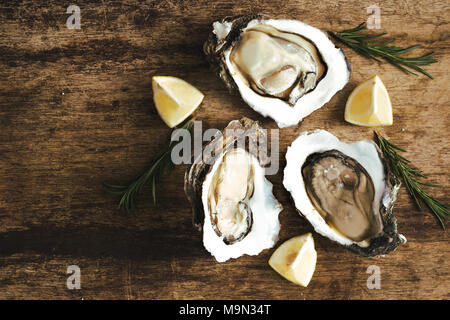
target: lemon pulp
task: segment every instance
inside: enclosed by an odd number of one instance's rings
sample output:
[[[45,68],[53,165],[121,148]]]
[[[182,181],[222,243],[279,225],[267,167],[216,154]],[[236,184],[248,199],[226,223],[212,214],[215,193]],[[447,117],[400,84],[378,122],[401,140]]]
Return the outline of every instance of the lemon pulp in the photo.
[[[270,266],[283,277],[292,282],[306,287],[309,283],[314,273],[317,259],[317,254],[314,245],[314,241],[311,232],[310,233],[292,238],[283,243],[272,255],[269,261]]]
[[[345,120],[350,123],[362,126],[387,126],[392,125],[393,121],[392,108],[391,102],[387,91],[383,83],[379,77],[375,75],[357,86],[350,95],[347,101],[345,111]]]
[[[152,79],[153,97],[156,109],[164,122],[171,128],[182,122],[194,112],[202,102],[204,95],[196,88],[184,80],[175,77],[165,76],[154,76]]]

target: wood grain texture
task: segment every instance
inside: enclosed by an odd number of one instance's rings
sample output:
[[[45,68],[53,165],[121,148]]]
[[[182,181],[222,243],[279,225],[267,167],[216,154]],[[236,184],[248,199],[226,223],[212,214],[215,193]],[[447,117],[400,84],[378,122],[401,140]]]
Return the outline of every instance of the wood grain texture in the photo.
[[[178,166],[170,176],[164,177],[158,188],[158,204],[154,207],[148,190],[140,200],[138,215],[127,215],[117,211],[118,199],[104,194],[101,182],[123,182],[138,173],[161,147],[170,132],[154,111],[150,81],[153,75],[174,75],[182,78],[199,88],[207,96],[196,114],[205,127],[223,128],[230,120],[245,116],[259,120],[267,128],[276,128],[275,123],[252,111],[235,95],[230,95],[223,84],[209,69],[201,50],[213,21],[228,15],[261,12],[277,17],[294,18],[325,30],[339,30],[354,26],[367,18],[366,9],[372,1],[286,1],[280,0],[224,1],[124,1],[104,2],[76,0],[72,2],[81,8],[81,30],[66,29],[68,1],[0,1],[0,193],[0,299],[216,299],[450,299],[450,272],[448,232],[442,230],[430,212],[418,210],[402,188],[396,206],[399,229],[409,241],[393,253],[384,257],[366,259],[348,251],[315,234],[318,262],[315,274],[308,288],[300,288],[283,279],[267,265],[272,250],[219,264],[203,249],[201,237],[191,226],[191,212],[183,191],[184,166]],[[372,130],[351,125],[343,121],[344,104],[351,90],[361,81],[376,73],[381,76],[390,94],[394,109],[394,125],[378,130],[409,151],[406,155],[429,176],[429,181],[445,186],[432,192],[437,197],[448,204],[449,148],[449,8],[449,2],[429,0],[419,3],[406,0],[381,2],[381,27],[401,45],[419,44],[436,51],[439,62],[426,68],[436,79],[407,75],[387,64],[373,63],[343,48],[353,67],[351,82],[328,103],[297,126],[280,130],[280,167],[285,167],[284,152],[299,132],[322,127],[348,142],[372,137]],[[297,213],[289,196],[282,186],[282,170],[269,178],[274,184],[274,193],[282,204],[280,242],[312,229]],[[66,289],[67,265],[80,265],[82,290]],[[381,290],[367,290],[367,267],[374,264],[381,268]]]

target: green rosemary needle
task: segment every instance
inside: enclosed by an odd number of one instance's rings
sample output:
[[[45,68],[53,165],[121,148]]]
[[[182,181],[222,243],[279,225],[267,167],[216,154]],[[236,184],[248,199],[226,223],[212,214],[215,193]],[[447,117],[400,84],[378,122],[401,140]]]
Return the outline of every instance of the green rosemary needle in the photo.
[[[375,132],[376,142],[382,151],[385,157],[388,161],[395,176],[403,181],[409,193],[414,200],[418,207],[422,210],[421,204],[419,200],[420,198],[424,202],[436,217],[440,223],[443,229],[445,229],[445,224],[449,217],[449,206],[442,203],[423,190],[422,186],[435,187],[440,187],[439,185],[431,184],[420,181],[417,179],[424,179],[427,177],[420,170],[412,168],[408,165],[410,161],[399,154],[398,151],[402,152],[406,152],[405,150],[395,145]]]
[[[151,183],[152,193],[154,203],[156,203],[156,185],[165,167],[168,166],[169,170],[173,169],[174,165],[171,159],[171,152],[173,148],[177,143],[174,141],[169,140],[163,149],[151,162],[147,169],[140,174],[128,185],[120,185],[104,184],[107,193],[114,195],[120,195],[121,197],[119,204],[119,209],[129,212],[133,212],[135,209],[135,202],[141,190],[147,183]],[[188,120],[180,127],[183,129],[191,130],[193,125],[193,121]]]
[[[372,35],[365,33],[367,29],[364,22],[354,28],[335,33],[329,31],[330,36],[343,43],[358,53],[370,59],[380,62],[382,61],[378,58],[382,58],[404,72],[416,75],[411,69],[421,73],[432,79],[434,78],[422,68],[419,66],[425,66],[439,61],[434,58],[434,51],[421,56],[415,57],[405,57],[401,55],[421,47],[418,45],[414,45],[406,48],[402,48],[391,45],[394,41],[381,41],[377,39],[387,34],[385,33],[381,33]]]

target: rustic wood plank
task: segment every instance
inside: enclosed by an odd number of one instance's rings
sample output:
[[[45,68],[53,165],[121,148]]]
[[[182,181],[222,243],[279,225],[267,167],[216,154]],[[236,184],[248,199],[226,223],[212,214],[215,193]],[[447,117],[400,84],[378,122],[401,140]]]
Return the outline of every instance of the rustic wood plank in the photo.
[[[267,128],[276,128],[274,122],[253,112],[235,95],[231,95],[210,70],[202,54],[202,47],[213,21],[228,15],[259,12],[279,17],[295,18],[325,30],[337,30],[354,26],[367,18],[366,8],[373,3],[366,1],[274,1],[135,1],[129,0],[120,2],[77,1],[82,17],[80,30],[67,30],[65,1],[1,1],[0,6],[0,255],[0,299],[184,299],[245,298],[266,299],[449,299],[450,270],[448,237],[430,213],[419,211],[402,188],[396,207],[399,229],[408,239],[408,243],[386,257],[364,259],[315,234],[318,257],[317,271],[309,287],[305,289],[291,284],[271,270],[266,261],[274,250],[267,250],[255,257],[245,257],[219,264],[203,249],[200,236],[191,226],[191,214],[183,190],[184,167],[179,167],[158,186],[158,204],[154,207],[148,193],[139,201],[139,214],[127,215],[117,211],[117,199],[103,194],[101,182],[121,182],[136,175],[164,143],[169,132],[154,110],[151,88],[151,75],[174,75],[189,81],[205,93],[206,97],[196,116],[207,127],[223,128],[230,120],[245,116],[259,120]],[[433,190],[436,197],[448,203],[449,112],[449,3],[429,0],[419,4],[408,1],[384,1],[381,6],[382,28],[403,45],[417,43],[436,51],[440,62],[426,68],[436,80],[406,75],[389,65],[373,63],[344,48],[353,66],[352,81],[328,103],[295,127],[280,131],[280,167],[285,167],[284,152],[298,133],[308,129],[323,128],[349,142],[372,137],[372,130],[353,126],[343,121],[344,104],[351,90],[361,81],[376,73],[380,75],[390,93],[394,109],[394,125],[378,130],[408,150],[407,156],[429,176],[430,181],[446,187]],[[274,183],[274,193],[285,208],[279,217],[282,225],[280,241],[312,230],[297,214],[288,193],[283,189],[281,172],[268,178]],[[66,289],[67,265],[80,265],[82,276],[82,290]],[[367,290],[367,267],[373,264],[381,267],[381,290]]]

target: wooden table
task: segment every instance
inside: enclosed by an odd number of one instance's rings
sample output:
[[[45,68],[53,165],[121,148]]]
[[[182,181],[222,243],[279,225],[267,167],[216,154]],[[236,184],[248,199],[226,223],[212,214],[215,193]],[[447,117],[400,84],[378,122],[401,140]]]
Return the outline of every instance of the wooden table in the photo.
[[[259,120],[265,128],[276,128],[276,124],[254,112],[235,95],[230,95],[223,84],[209,69],[202,52],[202,46],[214,21],[228,15],[261,12],[278,17],[298,19],[324,30],[340,30],[354,26],[367,19],[367,8],[371,1],[272,1],[115,1],[102,3],[78,0],[72,2],[81,8],[81,30],[66,28],[68,1],[14,2],[4,0],[0,6],[0,272],[0,298],[11,299],[297,299],[450,299],[450,272],[448,232],[441,229],[433,215],[426,210],[420,212],[402,187],[396,207],[399,229],[409,241],[391,255],[369,259],[361,257],[314,233],[318,255],[316,273],[307,289],[293,285],[274,272],[266,263],[274,249],[263,251],[259,256],[246,256],[220,264],[203,248],[201,236],[191,225],[191,211],[183,190],[184,166],[179,166],[157,186],[158,205],[153,205],[149,189],[145,190],[134,216],[117,211],[118,199],[103,193],[102,182],[126,182],[143,169],[151,157],[160,150],[170,132],[156,113],[152,100],[151,79],[152,75],[171,75],[181,77],[199,88],[207,96],[196,114],[205,129],[211,127],[222,129],[230,120],[245,116]],[[284,152],[298,133],[308,129],[323,128],[350,142],[373,137],[373,129],[354,126],[343,121],[345,100],[357,84],[376,73],[381,76],[390,94],[394,109],[394,125],[378,131],[409,151],[405,155],[429,176],[429,181],[445,187],[431,190],[436,197],[448,204],[449,148],[449,4],[444,1],[406,1],[383,1],[381,8],[381,31],[386,31],[402,46],[418,43],[436,52],[440,62],[426,68],[436,80],[404,74],[390,65],[374,63],[343,48],[353,67],[351,82],[328,103],[297,126],[280,130],[280,167],[285,167]],[[269,178],[274,183],[274,193],[282,204],[280,242],[313,230],[297,213],[287,191],[282,187],[282,170]],[[81,270],[81,290],[69,290],[66,286],[68,265],[78,265]],[[367,289],[369,265],[377,265],[381,271],[381,289]]]

